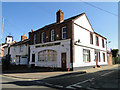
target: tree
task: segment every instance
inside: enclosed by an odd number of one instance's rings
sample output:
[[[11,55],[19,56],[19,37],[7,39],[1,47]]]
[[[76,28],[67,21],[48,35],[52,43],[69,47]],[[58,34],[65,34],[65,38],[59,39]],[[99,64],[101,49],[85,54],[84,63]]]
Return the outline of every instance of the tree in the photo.
[[[112,54],[113,57],[117,57],[119,50],[120,49],[113,49],[111,50]]]

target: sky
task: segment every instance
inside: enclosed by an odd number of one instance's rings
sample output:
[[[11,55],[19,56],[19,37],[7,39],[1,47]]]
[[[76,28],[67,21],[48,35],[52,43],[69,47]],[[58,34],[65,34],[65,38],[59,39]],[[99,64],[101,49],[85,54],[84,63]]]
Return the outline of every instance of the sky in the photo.
[[[85,12],[94,30],[94,31],[107,38],[107,41],[111,41],[112,42],[106,45],[108,45],[108,49],[114,49],[118,48],[118,8],[118,3],[116,2],[90,2],[86,3],[82,2],[3,2],[2,5],[2,15],[4,18],[3,38],[3,40],[2,41],[4,44],[6,36],[11,35],[12,35],[14,40],[19,41],[20,41],[21,37],[21,35],[25,35],[24,34],[28,36],[28,32],[32,31],[31,30],[31,29],[36,30],[46,25],[56,22],[56,14],[57,10],[61,9],[64,13],[64,19],[66,19],[79,14]]]

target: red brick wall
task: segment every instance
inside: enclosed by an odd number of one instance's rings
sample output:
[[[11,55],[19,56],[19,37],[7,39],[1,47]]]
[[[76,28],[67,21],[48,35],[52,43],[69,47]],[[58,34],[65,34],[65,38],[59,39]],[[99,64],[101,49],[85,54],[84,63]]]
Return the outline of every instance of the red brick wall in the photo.
[[[71,22],[67,22],[65,23],[61,23],[51,27],[38,30],[33,32],[29,32],[30,45],[33,45],[34,35],[35,33],[37,36],[37,44],[41,43],[41,33],[44,32],[45,32],[45,42],[51,42],[51,30],[53,30],[54,28],[55,32],[55,41],[60,40],[62,40],[62,27],[66,26],[67,28],[67,38],[65,39],[70,39],[71,37]],[[60,37],[57,37],[57,33],[59,36]]]
[[[112,65],[112,54],[107,54],[107,57],[108,65]]]

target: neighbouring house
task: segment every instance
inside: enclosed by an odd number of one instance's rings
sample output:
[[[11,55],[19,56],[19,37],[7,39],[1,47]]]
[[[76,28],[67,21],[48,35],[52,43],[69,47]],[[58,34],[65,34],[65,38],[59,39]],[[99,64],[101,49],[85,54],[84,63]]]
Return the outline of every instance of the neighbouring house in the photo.
[[[15,63],[17,65],[28,65],[29,51],[29,39],[26,39],[28,38],[24,35],[25,36],[21,36],[21,41],[14,43],[10,45],[10,53],[12,61],[12,63]],[[8,47],[5,47],[5,52],[4,53],[7,53],[5,54],[3,55],[5,56],[7,54],[8,54]]]
[[[108,51],[107,52],[107,57],[108,65],[112,65],[113,64],[112,59],[112,52]]]
[[[0,48],[0,57],[2,58],[4,55],[4,47],[8,45],[6,43],[2,43],[1,47]]]
[[[7,44],[12,44],[16,42],[14,40],[13,42],[13,37],[11,36],[7,36],[5,39],[5,43],[2,43],[0,51],[0,57],[3,57],[4,55],[5,54],[6,55],[7,51],[6,53],[7,49],[6,51],[7,48],[4,47],[7,47],[9,45]],[[4,54],[4,49],[5,48],[5,52]]]
[[[62,10],[58,10],[56,14],[56,22],[49,25],[47,25],[37,30],[29,32],[30,45],[30,60],[29,64],[41,67],[52,67],[59,68],[63,70],[72,69],[70,70],[75,70],[80,68],[81,67],[89,66],[102,65],[107,65],[107,44],[106,46],[107,39],[101,35],[95,32],[92,27],[85,13],[80,14],[69,18],[65,20],[63,18],[64,12],[63,14]]]

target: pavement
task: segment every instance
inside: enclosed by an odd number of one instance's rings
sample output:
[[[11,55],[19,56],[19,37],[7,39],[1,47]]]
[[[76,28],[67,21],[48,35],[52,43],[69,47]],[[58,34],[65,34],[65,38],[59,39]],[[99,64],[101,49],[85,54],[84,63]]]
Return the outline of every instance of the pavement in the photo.
[[[102,66],[99,68],[91,68],[85,69],[74,71],[66,71],[62,72],[62,71],[48,72],[40,72],[26,73],[14,73],[6,74],[2,74],[2,76],[12,77],[13,78],[19,79],[23,79],[26,80],[24,79],[31,80],[38,80],[47,78],[52,77],[58,76],[62,75],[60,76],[64,75],[63,76],[67,75],[71,75],[74,74],[72,75],[76,74],[91,73],[98,72],[99,71],[111,69],[118,68],[119,65],[117,63],[116,65],[112,65]]]

